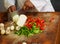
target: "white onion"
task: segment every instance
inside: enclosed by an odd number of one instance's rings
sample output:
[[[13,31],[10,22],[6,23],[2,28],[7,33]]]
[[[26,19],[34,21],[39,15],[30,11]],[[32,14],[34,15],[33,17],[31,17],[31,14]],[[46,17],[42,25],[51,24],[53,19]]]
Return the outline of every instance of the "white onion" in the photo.
[[[19,17],[19,15],[15,15],[14,17],[13,15],[13,22],[17,23],[16,22],[18,21]]]
[[[14,22],[16,23],[19,17],[18,13],[19,12],[15,11],[10,13],[13,21]]]
[[[23,14],[22,13],[19,17],[18,22],[17,20],[17,25],[22,27],[25,23],[27,19],[27,18],[28,17]]]

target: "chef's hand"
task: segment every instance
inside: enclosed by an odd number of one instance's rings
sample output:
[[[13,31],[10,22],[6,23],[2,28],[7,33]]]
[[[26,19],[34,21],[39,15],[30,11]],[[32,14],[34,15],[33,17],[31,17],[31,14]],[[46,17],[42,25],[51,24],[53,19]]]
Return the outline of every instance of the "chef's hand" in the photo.
[[[9,7],[7,11],[10,13],[14,11],[16,11],[16,7],[17,6],[13,5]]]
[[[24,3],[23,9],[26,10],[33,9],[34,7],[34,5],[29,1],[31,0],[26,0],[25,5]]]

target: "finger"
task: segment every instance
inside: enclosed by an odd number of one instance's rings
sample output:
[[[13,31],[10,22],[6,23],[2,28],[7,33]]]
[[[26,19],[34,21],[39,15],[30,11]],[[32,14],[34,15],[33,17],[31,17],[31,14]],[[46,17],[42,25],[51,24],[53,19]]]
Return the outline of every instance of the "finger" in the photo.
[[[30,7],[30,9],[34,9],[34,7]]]
[[[16,11],[16,7],[14,5],[14,11]]]
[[[16,11],[16,7],[14,6],[12,6],[11,9],[12,13],[14,11]]]
[[[28,6],[28,7],[33,8],[35,7],[31,4],[29,5]]]
[[[8,9],[8,12],[11,13],[11,9]]]
[[[24,10],[28,10],[29,8],[29,7],[25,5],[24,8]]]
[[[26,6],[26,10],[30,9],[28,8],[30,7]]]
[[[26,6],[22,6],[24,7],[21,9],[26,10]]]

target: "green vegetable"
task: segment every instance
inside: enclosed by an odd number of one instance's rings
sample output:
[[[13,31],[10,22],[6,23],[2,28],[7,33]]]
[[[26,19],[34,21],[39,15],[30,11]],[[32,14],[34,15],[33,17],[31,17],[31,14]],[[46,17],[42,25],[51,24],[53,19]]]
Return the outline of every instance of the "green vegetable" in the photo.
[[[20,35],[21,33],[20,29],[19,31],[15,31],[14,34]]]
[[[35,29],[33,32],[37,34],[37,32],[38,34],[40,30]]]
[[[27,26],[22,26],[24,27],[21,27],[21,29],[17,31],[15,31],[15,34],[20,35],[24,35],[28,36],[29,32],[29,28],[25,27]]]
[[[41,33],[43,31],[39,29],[41,28],[37,27],[36,28],[36,24],[35,22],[30,30],[27,26],[24,26],[19,29],[21,30],[15,31],[15,34],[20,35],[31,36],[35,34]]]
[[[33,33],[37,34],[38,33],[40,32],[40,28],[38,28],[36,27],[36,23],[34,23],[34,26],[33,24],[32,29]]]
[[[29,33],[28,36],[33,36],[33,33]]]

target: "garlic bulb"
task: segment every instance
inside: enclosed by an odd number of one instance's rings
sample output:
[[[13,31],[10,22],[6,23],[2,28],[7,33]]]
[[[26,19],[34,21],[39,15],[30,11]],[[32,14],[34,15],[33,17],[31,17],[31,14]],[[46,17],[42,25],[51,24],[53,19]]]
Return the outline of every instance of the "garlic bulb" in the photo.
[[[14,30],[14,26],[13,25],[10,27],[12,31]]]
[[[17,20],[17,25],[21,27],[24,25],[27,19],[27,18],[28,17],[23,14],[22,13],[19,17],[18,22]]]

